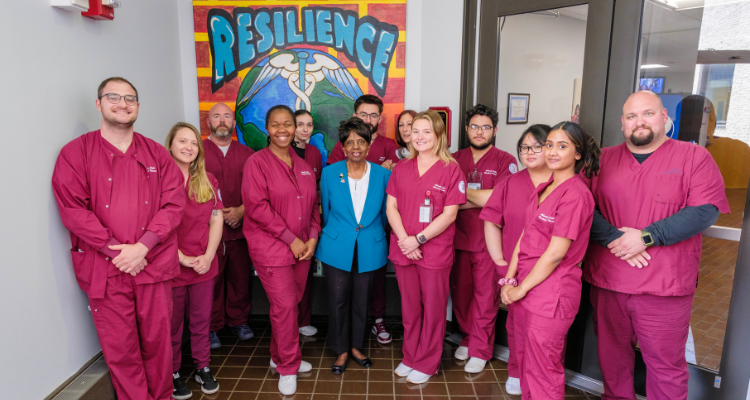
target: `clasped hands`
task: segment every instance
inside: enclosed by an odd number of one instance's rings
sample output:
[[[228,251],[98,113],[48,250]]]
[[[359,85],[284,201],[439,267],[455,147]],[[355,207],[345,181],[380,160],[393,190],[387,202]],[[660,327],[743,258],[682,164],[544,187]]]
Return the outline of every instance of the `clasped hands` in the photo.
[[[228,225],[232,228],[235,229],[242,225],[242,222],[244,215],[243,209],[239,207],[228,207],[222,209],[224,218],[224,223]]]
[[[140,243],[133,244],[121,244],[108,246],[110,250],[120,251],[120,254],[112,259],[112,263],[122,272],[127,273],[135,277],[139,273],[147,267],[147,262],[145,258],[149,250],[146,246]]]
[[[398,245],[403,254],[409,259],[415,261],[420,260],[423,258],[421,250],[419,249],[420,243],[417,241],[415,236],[406,236],[398,240]]]
[[[185,255],[180,262],[181,265],[188,268],[193,268],[198,274],[202,275],[208,272],[210,268],[211,261],[213,260],[213,256],[209,258],[209,256],[205,254],[204,255],[191,257]]]
[[[617,228],[624,233],[621,237],[613,241],[607,246],[614,255],[622,260],[626,261],[630,266],[640,268],[647,266],[651,257],[646,250],[648,248],[643,243],[641,235],[641,230],[627,227]]]
[[[295,258],[299,260],[309,260],[314,254],[317,243],[316,239],[312,238],[305,242],[298,238],[294,238],[296,239],[290,244],[290,248]]]

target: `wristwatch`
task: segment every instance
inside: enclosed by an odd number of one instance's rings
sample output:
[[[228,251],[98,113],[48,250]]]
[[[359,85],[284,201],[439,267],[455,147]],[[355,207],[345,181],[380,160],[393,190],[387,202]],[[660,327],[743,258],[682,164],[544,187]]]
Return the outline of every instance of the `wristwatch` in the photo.
[[[641,233],[641,238],[644,245],[648,247],[653,246],[655,242],[654,241],[652,236],[651,233],[642,230]]]
[[[414,236],[420,245],[424,244],[427,242],[427,238],[422,234],[418,234]]]

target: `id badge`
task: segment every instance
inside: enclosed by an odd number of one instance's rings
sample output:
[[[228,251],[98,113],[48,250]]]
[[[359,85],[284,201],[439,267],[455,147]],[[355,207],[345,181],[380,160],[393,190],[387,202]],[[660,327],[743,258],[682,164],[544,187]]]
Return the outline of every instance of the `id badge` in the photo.
[[[482,175],[481,173],[475,170],[475,171],[468,174],[468,182],[467,186],[469,189],[478,190],[482,190],[482,178],[481,180]]]
[[[427,191],[426,194],[427,198],[424,200],[424,204],[419,207],[419,223],[431,223],[433,219],[432,220],[433,212],[433,206],[430,200],[430,191]]]

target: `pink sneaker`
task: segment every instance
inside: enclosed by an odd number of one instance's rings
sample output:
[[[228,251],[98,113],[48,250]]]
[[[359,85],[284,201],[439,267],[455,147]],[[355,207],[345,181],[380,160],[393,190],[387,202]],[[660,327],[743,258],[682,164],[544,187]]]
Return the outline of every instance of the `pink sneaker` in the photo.
[[[386,328],[383,322],[383,318],[376,319],[372,328],[372,334],[376,335],[377,339],[380,344],[388,344],[392,342],[392,338],[391,335]]]

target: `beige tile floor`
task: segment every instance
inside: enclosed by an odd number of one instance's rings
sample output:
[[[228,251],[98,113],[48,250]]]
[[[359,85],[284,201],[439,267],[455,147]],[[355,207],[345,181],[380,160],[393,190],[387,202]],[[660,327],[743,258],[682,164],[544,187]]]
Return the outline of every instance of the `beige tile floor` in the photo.
[[[313,364],[313,371],[298,375],[298,389],[296,395],[284,397],[277,391],[278,375],[275,369],[269,367],[270,353],[269,347],[271,330],[268,321],[257,321],[252,324],[256,337],[246,341],[239,341],[234,337],[221,333],[222,348],[212,352],[210,367],[215,373],[220,384],[220,391],[212,395],[204,395],[192,377],[193,369],[189,355],[184,356],[182,375],[189,377],[188,385],[193,391],[195,400],[231,399],[268,400],[274,399],[317,400],[386,400],[390,399],[419,400],[521,399],[504,393],[504,384],[507,377],[507,364],[499,360],[492,360],[481,374],[468,374],[463,371],[463,362],[456,360],[452,356],[456,346],[449,343],[444,344],[440,373],[426,384],[418,385],[410,384],[393,374],[393,368],[398,365],[402,357],[401,348],[403,334],[398,327],[394,327],[394,342],[388,345],[380,345],[373,337],[369,338],[366,354],[373,360],[373,367],[369,369],[362,368],[354,362],[350,362],[345,373],[338,376],[332,374],[330,368],[334,360],[334,353],[326,347],[325,322],[314,323],[321,331],[312,338],[301,338],[303,359]],[[569,386],[566,390],[566,399],[577,400],[600,399]]]

